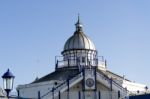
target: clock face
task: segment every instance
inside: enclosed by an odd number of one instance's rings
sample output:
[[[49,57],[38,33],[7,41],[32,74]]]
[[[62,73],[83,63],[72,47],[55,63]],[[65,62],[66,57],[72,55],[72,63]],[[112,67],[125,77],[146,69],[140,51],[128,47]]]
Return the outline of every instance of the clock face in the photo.
[[[89,87],[92,87],[94,84],[94,80],[92,78],[88,78],[86,81],[86,85]]]

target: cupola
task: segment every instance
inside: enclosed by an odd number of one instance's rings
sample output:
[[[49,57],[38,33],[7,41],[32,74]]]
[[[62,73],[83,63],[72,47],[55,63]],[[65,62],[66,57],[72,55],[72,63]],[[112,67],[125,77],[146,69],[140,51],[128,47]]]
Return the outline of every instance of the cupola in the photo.
[[[64,46],[64,49],[62,53],[66,52],[64,51],[73,50],[91,50],[95,51],[95,49],[96,51],[95,46],[91,40],[87,37],[83,31],[83,25],[81,24],[79,16],[78,15],[78,20],[76,24],[75,23],[76,29],[74,33],[66,42]]]
[[[62,52],[63,58],[63,62],[64,60],[62,68],[64,67],[73,68],[71,67],[86,66],[96,66],[97,64],[97,52],[95,46],[91,40],[87,36],[83,31],[83,25],[81,23],[80,18],[78,15],[78,19],[76,24],[75,25],[76,29],[72,36],[67,40],[64,46],[64,48]]]

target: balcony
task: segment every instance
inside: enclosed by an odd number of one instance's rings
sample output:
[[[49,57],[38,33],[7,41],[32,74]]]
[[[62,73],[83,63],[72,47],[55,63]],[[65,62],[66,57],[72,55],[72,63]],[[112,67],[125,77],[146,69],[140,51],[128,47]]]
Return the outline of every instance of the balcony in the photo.
[[[56,56],[55,59],[56,69],[62,68],[65,67],[79,68],[83,66],[93,66],[105,68],[106,64],[104,59],[103,56],[99,56],[98,58],[94,59],[85,59],[84,61],[80,59],[76,59],[73,57],[69,57],[68,59],[64,60],[65,59],[61,56]]]

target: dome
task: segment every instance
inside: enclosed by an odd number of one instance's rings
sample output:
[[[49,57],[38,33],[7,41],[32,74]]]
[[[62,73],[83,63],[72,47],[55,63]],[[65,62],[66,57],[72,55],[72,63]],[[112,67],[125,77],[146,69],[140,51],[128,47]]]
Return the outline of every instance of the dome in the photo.
[[[76,27],[76,30],[73,35],[73,36],[70,37],[66,42],[64,46],[64,51],[68,50],[81,49],[96,50],[95,47],[95,46],[91,40],[85,35],[82,29],[82,23],[81,25],[80,21],[78,16],[78,20],[76,24],[75,23]]]
[[[92,41],[82,32],[80,32],[76,31],[73,36],[70,37],[65,44],[64,49],[64,50],[79,49],[85,49],[92,50],[96,50],[94,45]]]

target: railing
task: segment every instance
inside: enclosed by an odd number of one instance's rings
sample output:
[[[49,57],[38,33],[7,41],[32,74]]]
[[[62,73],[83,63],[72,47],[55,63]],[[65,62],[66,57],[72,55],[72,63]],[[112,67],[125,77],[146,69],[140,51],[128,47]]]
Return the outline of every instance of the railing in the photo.
[[[150,94],[150,91],[148,90],[144,90],[146,91],[132,91],[132,95],[131,93],[130,96],[133,96],[146,94]]]
[[[78,66],[87,66],[91,65],[92,66],[96,66],[103,65],[105,62],[103,56],[99,56],[98,58],[92,59],[86,59],[83,63],[81,60],[77,59],[72,59],[75,57],[69,57],[69,58],[64,60],[63,57],[59,56],[58,58],[58,55],[55,59],[56,63],[55,62],[56,66],[56,69],[64,67],[69,67],[73,66],[71,67]]]
[[[53,90],[51,90],[42,96],[40,97],[43,98],[47,96],[51,93],[55,93],[57,94],[52,94],[55,96],[59,95],[58,94],[57,92],[60,92],[58,91],[62,92],[60,91],[65,87],[65,89],[68,85],[67,84],[68,82],[71,83],[73,82],[82,76],[82,71],[80,72],[71,78],[67,80],[69,81],[65,81],[59,85],[54,88],[51,89]],[[51,97],[52,97],[52,96],[51,95]]]
[[[105,80],[104,85],[107,85],[105,86],[110,87],[111,91],[113,89],[117,89],[115,90],[122,92],[120,93],[125,93],[122,95],[126,96],[129,92],[126,88],[123,87],[119,84],[110,78],[109,78],[103,74],[101,74],[97,72],[97,78],[98,76],[100,80],[101,78],[104,82]]]
[[[81,71],[80,73],[68,80],[68,82],[66,81],[56,87],[49,92],[40,98],[48,97],[47,96],[51,93],[52,93],[54,94],[50,96],[52,97],[56,97],[60,94],[57,92],[62,92],[66,90],[68,87],[68,83],[69,81],[69,86],[72,86],[70,84],[74,82],[74,81],[78,81],[76,80],[83,76]],[[103,74],[101,74],[97,72],[97,77],[101,77],[98,79],[102,79],[103,81],[102,80],[103,84],[104,84],[109,88],[110,87],[115,88],[113,89],[118,88],[114,91],[118,92],[116,91],[120,91],[122,93],[122,97],[127,95],[127,93],[128,91],[120,85],[114,81]],[[111,85],[112,83],[112,87]],[[103,82],[104,81],[106,82]]]
[[[81,91],[75,91],[71,92],[53,92],[55,93],[52,92],[45,97],[43,98],[38,98],[41,99],[126,99],[123,97],[121,97],[119,92],[111,91],[83,91],[85,92]],[[57,94],[57,96],[54,95]]]
[[[85,91],[87,92],[79,91],[75,91],[71,92],[51,92],[46,96],[42,98],[40,97],[29,97],[31,98],[27,97],[22,97],[14,96],[10,96],[9,99],[125,99],[124,97],[120,97],[120,93],[112,91]],[[7,98],[2,96],[2,98],[0,95],[0,99],[7,99]],[[54,94],[57,94],[57,96],[54,96]]]
[[[56,87],[54,90],[56,92],[60,91],[60,89],[61,89],[68,86],[67,83],[71,84],[71,83],[75,81],[82,76],[82,72],[79,73],[70,79],[68,79],[68,82],[66,81],[62,84]]]

